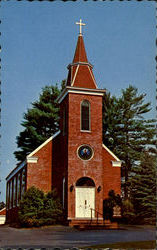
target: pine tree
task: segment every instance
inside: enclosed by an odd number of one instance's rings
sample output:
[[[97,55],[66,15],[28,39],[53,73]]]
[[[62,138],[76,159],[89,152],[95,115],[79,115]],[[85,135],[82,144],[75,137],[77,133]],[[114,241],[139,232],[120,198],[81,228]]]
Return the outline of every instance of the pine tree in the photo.
[[[6,207],[5,203],[3,201],[1,202],[0,203],[0,210]]]
[[[131,189],[130,193],[133,205],[137,216],[140,220],[140,221],[151,222],[155,222],[156,214],[156,200],[157,202],[156,195],[156,175],[157,157],[149,154],[148,153],[144,153],[141,160],[141,163],[135,167],[134,166],[133,172],[134,170],[134,175],[131,179]]]
[[[125,198],[128,199],[128,182],[129,176],[132,170],[134,163],[140,159],[142,153],[146,150],[151,152],[155,152],[155,148],[153,147],[155,144],[155,127],[153,119],[145,119],[143,116],[151,110],[150,103],[144,103],[145,94],[138,95],[137,87],[129,86],[128,88],[122,91],[122,96],[118,98],[112,97],[110,100],[108,95],[104,102],[104,143],[121,159],[123,163],[122,172],[125,178],[124,189]]]
[[[23,161],[30,152],[31,152],[47,139],[51,136],[58,130],[59,124],[59,106],[56,100],[59,95],[60,91],[57,85],[53,86],[46,86],[42,89],[42,93],[40,95],[39,100],[32,103],[32,108],[28,109],[28,110],[24,115],[24,121],[20,124],[25,128],[17,137],[17,142],[18,148],[22,149],[14,152],[15,156],[19,161]],[[64,84],[62,81],[62,85],[64,88]]]
[[[119,111],[117,105],[117,100],[115,96],[111,96],[109,92],[105,94],[103,100],[103,140],[106,146],[108,146],[111,150],[117,152],[114,150],[117,142],[117,133],[119,133],[119,128],[120,116]]]

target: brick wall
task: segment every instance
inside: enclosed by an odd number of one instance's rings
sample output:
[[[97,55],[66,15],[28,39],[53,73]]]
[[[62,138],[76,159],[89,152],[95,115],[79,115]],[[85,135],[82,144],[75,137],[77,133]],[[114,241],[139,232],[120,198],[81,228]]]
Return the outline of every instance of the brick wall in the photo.
[[[6,215],[6,208],[2,209],[0,211],[0,215]]]
[[[121,194],[121,168],[119,167],[113,167],[111,161],[115,161],[115,160],[109,152],[107,152],[103,147],[102,150],[103,157],[104,175],[103,179],[104,187],[104,199],[108,197],[108,193],[110,190],[114,190],[116,194]]]
[[[52,172],[52,140],[51,140],[32,156],[34,157],[38,157],[38,159],[37,163],[27,163],[27,189],[31,187],[31,186],[35,186],[40,189],[41,189],[45,192],[47,192],[51,190]]]

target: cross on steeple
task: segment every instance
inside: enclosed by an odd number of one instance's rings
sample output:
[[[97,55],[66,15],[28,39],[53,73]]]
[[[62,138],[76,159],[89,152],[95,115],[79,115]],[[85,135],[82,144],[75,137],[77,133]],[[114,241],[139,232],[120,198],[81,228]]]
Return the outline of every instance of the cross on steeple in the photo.
[[[86,23],[82,23],[82,19],[80,19],[80,22],[76,22],[77,25],[80,25],[80,30],[79,34],[82,35],[82,26],[86,25],[84,24]]]

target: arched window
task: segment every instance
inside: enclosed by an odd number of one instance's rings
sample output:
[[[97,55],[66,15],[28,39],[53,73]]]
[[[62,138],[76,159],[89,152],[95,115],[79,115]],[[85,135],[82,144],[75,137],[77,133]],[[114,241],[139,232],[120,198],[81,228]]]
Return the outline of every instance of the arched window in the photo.
[[[90,105],[89,101],[85,100],[83,102],[82,100],[81,107],[81,130],[88,130],[86,131],[90,130]]]

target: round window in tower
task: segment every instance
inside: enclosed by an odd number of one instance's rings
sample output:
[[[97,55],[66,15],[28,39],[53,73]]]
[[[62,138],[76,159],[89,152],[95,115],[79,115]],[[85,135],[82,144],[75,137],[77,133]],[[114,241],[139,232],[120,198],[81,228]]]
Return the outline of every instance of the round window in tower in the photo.
[[[79,147],[78,150],[78,154],[79,158],[81,158],[83,160],[90,160],[91,159],[93,155],[93,151],[91,147],[88,145],[83,145]]]

